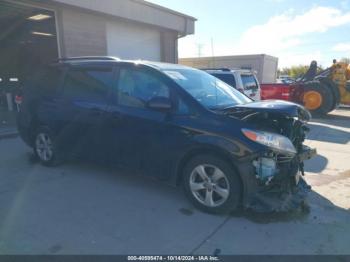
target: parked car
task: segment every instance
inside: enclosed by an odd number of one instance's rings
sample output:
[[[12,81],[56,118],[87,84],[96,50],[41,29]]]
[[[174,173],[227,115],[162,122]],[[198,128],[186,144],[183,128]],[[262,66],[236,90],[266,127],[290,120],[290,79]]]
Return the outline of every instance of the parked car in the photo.
[[[289,84],[290,83],[294,83],[295,81],[295,79],[294,79],[288,75],[280,75],[279,78],[276,79],[276,82],[279,83],[285,83]]]
[[[252,71],[243,69],[239,69],[217,68],[208,68],[203,70],[212,75],[216,77],[233,87],[253,100],[257,101],[261,99],[260,94],[261,92],[259,83],[255,75]]]
[[[154,62],[124,61],[108,57],[67,58],[49,66],[25,84],[22,106],[18,118],[18,129],[23,140],[31,147],[42,164],[50,166],[58,164],[69,156],[76,155],[107,161],[114,164],[140,171],[144,174],[156,177],[173,185],[183,185],[186,194],[196,207],[207,212],[228,212],[241,206],[261,211],[272,210],[285,210],[300,205],[303,201],[308,188],[300,175],[303,170],[303,161],[314,155],[315,151],[302,144],[307,128],[304,123],[309,119],[309,112],[299,105],[283,101],[255,102],[223,82],[204,71],[178,65]]]

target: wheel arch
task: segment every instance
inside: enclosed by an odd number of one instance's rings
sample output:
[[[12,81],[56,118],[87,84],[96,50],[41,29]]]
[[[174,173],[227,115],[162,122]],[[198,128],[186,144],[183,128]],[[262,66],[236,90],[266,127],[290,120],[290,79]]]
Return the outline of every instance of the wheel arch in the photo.
[[[241,194],[244,192],[244,183],[236,163],[237,160],[228,152],[220,148],[213,146],[206,145],[206,146],[197,147],[190,150],[183,155],[180,160],[176,166],[175,181],[176,186],[180,186],[182,181],[184,168],[194,157],[201,155],[209,155],[220,158],[222,160],[228,163],[233,169],[237,174],[240,181],[242,187]]]

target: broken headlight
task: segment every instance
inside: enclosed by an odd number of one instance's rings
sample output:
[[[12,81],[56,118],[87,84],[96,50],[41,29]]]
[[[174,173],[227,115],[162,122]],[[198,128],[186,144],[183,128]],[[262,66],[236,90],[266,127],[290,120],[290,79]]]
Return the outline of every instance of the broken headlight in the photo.
[[[274,133],[273,133],[262,131],[247,129],[242,129],[243,134],[249,139],[260,144],[264,145],[268,147],[272,150],[276,152],[289,155],[293,155],[296,154],[296,150],[293,144],[290,139],[284,136]]]

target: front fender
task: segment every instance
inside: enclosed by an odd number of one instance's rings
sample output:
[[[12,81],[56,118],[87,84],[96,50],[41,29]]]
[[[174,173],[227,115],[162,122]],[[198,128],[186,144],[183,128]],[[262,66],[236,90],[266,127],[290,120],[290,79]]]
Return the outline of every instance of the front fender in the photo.
[[[171,183],[176,185],[180,184],[183,169],[188,161],[192,158],[197,155],[204,154],[210,154],[215,155],[225,160],[231,164],[241,178],[242,182],[245,180],[242,176],[240,166],[244,163],[251,160],[256,154],[252,153],[252,150],[250,149],[240,141],[226,138],[221,136],[214,136],[206,134],[197,135],[194,139],[195,144],[188,148],[184,152],[179,158],[176,164],[175,174],[172,177],[174,178]]]

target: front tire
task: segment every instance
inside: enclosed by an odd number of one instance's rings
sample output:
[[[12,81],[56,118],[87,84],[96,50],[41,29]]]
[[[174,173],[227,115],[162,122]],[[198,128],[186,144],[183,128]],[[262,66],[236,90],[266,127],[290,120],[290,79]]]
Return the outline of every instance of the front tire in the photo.
[[[329,88],[323,84],[318,81],[312,81],[304,84],[304,89],[303,102],[305,107],[314,115],[318,115],[320,116],[325,115],[331,111],[333,107],[335,98],[334,98],[333,94]]]
[[[325,78],[319,81],[325,86],[332,92],[334,99],[332,107],[330,111],[332,111],[338,107],[340,103],[341,98],[340,96],[340,92],[338,87],[332,80],[328,78]]]
[[[35,155],[43,165],[48,166],[54,166],[58,164],[59,163],[58,159],[59,159],[58,155],[54,141],[54,137],[52,133],[48,128],[42,127],[36,131],[33,146],[34,153]]]
[[[241,192],[241,182],[235,170],[226,162],[214,156],[208,155],[196,156],[191,160],[189,162],[184,169],[183,180],[185,193],[188,198],[194,205],[194,206],[203,211],[209,213],[228,213],[236,209],[239,204]]]

